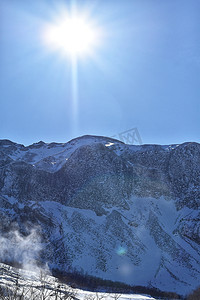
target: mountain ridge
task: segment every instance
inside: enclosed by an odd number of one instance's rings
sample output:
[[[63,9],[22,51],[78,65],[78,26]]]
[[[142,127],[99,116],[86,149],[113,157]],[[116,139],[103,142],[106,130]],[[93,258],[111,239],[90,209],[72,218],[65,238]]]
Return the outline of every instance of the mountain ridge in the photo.
[[[0,231],[5,241],[13,244],[16,239],[10,232],[17,231],[22,240],[31,235],[34,227],[38,237],[37,243],[41,246],[30,254],[32,260],[36,260],[48,263],[51,269],[56,268],[63,270],[76,269],[83,270],[89,274],[134,285],[153,286],[165,291],[172,291],[184,295],[197,287],[200,273],[200,254],[199,250],[200,234],[199,223],[200,183],[200,144],[191,142],[174,145],[128,145],[111,138],[92,136],[85,136],[71,140],[67,143],[52,143],[48,144],[41,142],[25,147],[7,140],[0,141]],[[23,259],[23,246],[20,253],[9,253],[11,259]],[[5,256],[5,249],[0,251],[1,261]]]

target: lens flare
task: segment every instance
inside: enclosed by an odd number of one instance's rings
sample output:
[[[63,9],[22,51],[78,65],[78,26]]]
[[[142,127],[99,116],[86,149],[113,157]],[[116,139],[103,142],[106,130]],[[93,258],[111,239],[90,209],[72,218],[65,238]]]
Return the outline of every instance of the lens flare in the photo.
[[[120,256],[122,256],[126,254],[127,252],[126,248],[121,246],[119,246],[116,251],[116,253]]]

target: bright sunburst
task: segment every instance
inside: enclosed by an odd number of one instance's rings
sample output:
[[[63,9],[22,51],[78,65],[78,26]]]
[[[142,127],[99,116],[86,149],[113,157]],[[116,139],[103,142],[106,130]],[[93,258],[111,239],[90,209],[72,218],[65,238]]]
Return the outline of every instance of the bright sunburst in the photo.
[[[58,22],[46,26],[44,34],[44,39],[47,46],[54,50],[59,50],[64,53],[74,56],[88,54],[93,52],[99,41],[99,33],[97,29],[85,18],[81,16],[75,15],[67,16]]]

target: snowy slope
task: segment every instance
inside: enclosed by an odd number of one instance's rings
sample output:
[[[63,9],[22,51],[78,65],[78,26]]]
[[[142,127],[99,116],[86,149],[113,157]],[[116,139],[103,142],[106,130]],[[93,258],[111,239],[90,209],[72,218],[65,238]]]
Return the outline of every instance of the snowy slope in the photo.
[[[102,137],[98,138],[94,136],[85,136],[78,139],[74,139],[67,143],[45,143],[41,141],[33,144],[29,146],[25,147],[22,145],[14,143],[8,140],[0,140],[0,150],[2,154],[6,154],[8,157],[14,161],[23,161],[34,166],[40,169],[52,172],[55,172],[62,167],[71,154],[78,148],[82,146],[101,142],[107,145],[111,144],[114,142],[119,145],[123,143],[122,142],[107,138]]]
[[[12,294],[20,296],[20,295],[24,295],[24,300],[45,299],[51,300],[62,299],[72,299],[83,300],[81,299],[90,300],[106,299],[109,300],[113,299],[126,300],[139,300],[137,299],[145,300],[156,299],[146,295],[132,294],[119,294],[99,292],[92,292],[84,290],[73,288],[66,284],[61,283],[54,277],[47,273],[42,270],[39,272],[31,272],[26,270],[18,269],[12,267],[5,264],[0,264],[0,297],[2,296],[2,292],[11,296]]]

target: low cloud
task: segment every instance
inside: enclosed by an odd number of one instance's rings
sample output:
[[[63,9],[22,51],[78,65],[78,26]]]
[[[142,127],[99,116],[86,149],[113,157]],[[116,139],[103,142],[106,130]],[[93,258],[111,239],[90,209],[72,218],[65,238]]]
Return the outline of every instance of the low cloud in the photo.
[[[41,270],[38,265],[39,257],[40,253],[42,249],[42,245],[40,236],[38,228],[34,228],[29,231],[29,234],[25,236],[21,234],[18,230],[14,230],[7,233],[0,234],[0,261],[9,263],[18,264],[24,269],[31,271],[38,272]]]

